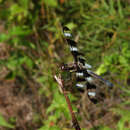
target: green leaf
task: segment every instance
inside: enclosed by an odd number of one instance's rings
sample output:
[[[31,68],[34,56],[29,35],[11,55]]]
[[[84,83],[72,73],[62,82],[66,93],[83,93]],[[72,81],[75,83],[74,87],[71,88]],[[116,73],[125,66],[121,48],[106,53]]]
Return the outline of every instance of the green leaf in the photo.
[[[113,111],[121,115],[121,118],[117,125],[117,129],[120,130],[127,130],[129,129],[125,127],[125,122],[130,122],[130,111],[129,110],[117,108],[118,109],[112,109]]]
[[[120,17],[123,18],[123,13],[121,4],[120,0],[117,0],[118,10]]]
[[[9,39],[9,35],[7,34],[6,34],[2,33],[4,34],[0,34],[0,42],[3,42]]]
[[[17,67],[18,61],[15,59],[10,58],[8,61],[7,66],[9,69],[14,70],[15,70],[16,65]]]
[[[24,8],[20,7],[18,4],[14,4],[10,7],[11,15],[13,15],[24,12]]]
[[[28,14],[28,10],[26,8],[28,7],[25,6],[23,7],[17,4],[13,4],[10,8],[10,15],[8,19],[11,20],[12,20],[17,17],[17,18],[19,21],[22,20],[22,17],[26,17]]]
[[[1,126],[9,128],[13,128],[15,127],[7,122],[6,121],[2,115],[0,113],[0,126]]]
[[[46,125],[48,126],[44,126],[38,129],[39,130],[62,130],[57,126],[49,126],[49,124]]]
[[[24,9],[28,9],[28,7],[30,0],[20,0],[19,3],[21,4]]]
[[[111,15],[115,14],[114,3],[114,1],[113,0],[109,0],[110,8],[109,10]]]
[[[41,76],[36,79],[39,83],[43,83],[47,81],[45,80],[47,80],[45,76]]]
[[[54,7],[58,6],[57,0],[44,0],[44,3],[48,5],[49,6]]]
[[[34,63],[31,58],[27,57],[29,56],[24,56],[24,62],[29,68],[33,68]]]
[[[69,22],[66,26],[70,29],[72,29],[76,27],[76,23],[75,25],[72,21],[70,24]]]
[[[26,26],[13,26],[9,31],[9,33],[10,37],[15,35],[16,36],[23,36],[28,35],[33,31],[31,30]]]
[[[22,56],[24,57],[12,57],[8,60],[7,65],[8,68],[12,70],[16,70],[16,68],[18,68],[24,63],[30,68],[32,68],[34,64],[35,63],[31,60],[33,59],[31,59],[27,56]]]
[[[102,63],[96,71],[96,74],[100,75],[103,74],[107,72],[107,67],[103,64]]]

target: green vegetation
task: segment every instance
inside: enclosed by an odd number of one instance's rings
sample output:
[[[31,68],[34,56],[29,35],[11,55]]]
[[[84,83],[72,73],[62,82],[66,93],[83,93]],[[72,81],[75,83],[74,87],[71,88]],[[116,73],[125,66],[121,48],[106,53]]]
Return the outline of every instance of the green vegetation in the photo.
[[[129,109],[130,101],[130,45],[130,33],[128,25],[130,21],[130,4],[129,0],[38,0],[40,1],[32,0],[18,0],[20,1],[12,0],[0,0],[0,76],[0,90],[10,88],[7,90],[11,93],[10,84],[7,85],[10,87],[4,88],[7,86],[2,87],[1,83],[12,82],[15,84],[13,90],[15,93],[11,99],[15,99],[15,100],[12,100],[14,107],[8,109],[14,114],[8,114],[7,109],[8,105],[0,105],[0,128],[5,129],[15,129],[20,128],[30,130],[38,129],[41,130],[67,130],[72,129],[71,123],[71,119],[68,108],[63,95],[59,92],[58,85],[54,79],[54,74],[60,73],[59,72],[58,68],[62,62],[66,63],[70,62],[72,58],[63,39],[62,32],[62,25],[68,26],[73,32],[75,38],[78,42],[78,46],[83,52],[88,63],[93,66],[93,70],[115,84],[115,90],[118,94],[113,96],[114,92],[110,95],[116,98],[121,98],[120,102],[110,108],[111,115],[115,115],[120,118],[107,125],[105,122],[108,116],[104,117],[101,122],[96,125],[96,129],[108,130],[110,129],[125,130],[130,129],[130,113]],[[91,119],[91,114],[86,110],[81,113],[77,114],[79,122],[84,130],[90,128],[85,121],[89,120],[92,121],[96,119]],[[81,97],[68,93],[73,105],[74,111],[76,112],[81,109],[77,107],[80,102]],[[16,105],[16,98],[19,103],[27,105],[27,112],[25,107],[20,105]],[[3,107],[6,114],[1,113]],[[19,109],[22,109],[21,115],[18,113]],[[114,100],[109,102],[109,104],[116,102]],[[0,100],[3,100],[1,95],[2,91],[0,94]],[[84,119],[81,114],[86,114]],[[5,122],[4,115],[5,117],[9,123]],[[14,109],[15,105],[18,109]],[[28,113],[28,119],[26,114],[25,113]],[[121,91],[118,93],[118,89]]]

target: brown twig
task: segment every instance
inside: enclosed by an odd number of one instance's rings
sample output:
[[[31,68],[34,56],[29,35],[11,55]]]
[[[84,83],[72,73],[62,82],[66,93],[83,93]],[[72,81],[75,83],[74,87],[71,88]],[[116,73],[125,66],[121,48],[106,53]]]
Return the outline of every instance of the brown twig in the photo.
[[[71,103],[68,96],[67,95],[64,89],[63,80],[62,82],[61,75],[58,76],[58,78],[55,74],[54,78],[55,78],[59,85],[59,87],[62,93],[63,93],[67,103],[72,119],[72,122],[75,129],[76,130],[81,130],[81,129],[75,115],[72,109]]]

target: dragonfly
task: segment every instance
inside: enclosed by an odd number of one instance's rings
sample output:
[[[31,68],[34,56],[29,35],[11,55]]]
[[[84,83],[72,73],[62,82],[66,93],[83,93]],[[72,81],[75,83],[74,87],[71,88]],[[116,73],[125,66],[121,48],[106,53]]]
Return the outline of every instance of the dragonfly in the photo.
[[[84,57],[84,54],[80,52],[78,48],[77,47],[77,42],[74,41],[70,30],[67,26],[63,27],[63,34],[67,44],[69,45],[70,51],[73,57],[74,61],[73,63],[64,64],[61,66],[61,70],[66,71],[71,73],[75,73],[76,81],[75,87],[79,90],[87,90],[87,93],[88,97],[93,103],[97,103],[99,100],[103,100],[105,98],[105,94],[102,91],[102,85],[103,83],[106,87],[107,85],[107,89],[111,89],[114,86],[110,81],[106,80],[92,71],[91,72],[92,66],[87,63]],[[98,81],[99,83],[96,82]]]

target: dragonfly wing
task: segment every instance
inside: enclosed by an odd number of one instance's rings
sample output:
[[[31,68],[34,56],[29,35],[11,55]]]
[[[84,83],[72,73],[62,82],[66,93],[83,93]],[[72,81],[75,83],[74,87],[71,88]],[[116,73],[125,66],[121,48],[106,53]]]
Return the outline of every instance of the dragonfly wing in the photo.
[[[104,79],[100,76],[89,70],[87,70],[88,73],[95,78],[98,79],[107,85],[107,86],[112,87],[113,87],[113,84],[107,80]]]

